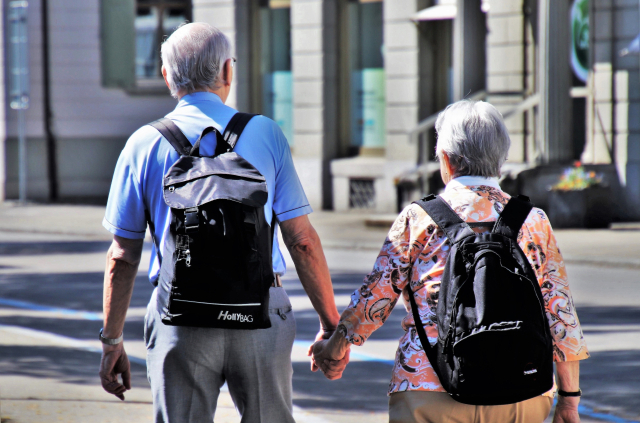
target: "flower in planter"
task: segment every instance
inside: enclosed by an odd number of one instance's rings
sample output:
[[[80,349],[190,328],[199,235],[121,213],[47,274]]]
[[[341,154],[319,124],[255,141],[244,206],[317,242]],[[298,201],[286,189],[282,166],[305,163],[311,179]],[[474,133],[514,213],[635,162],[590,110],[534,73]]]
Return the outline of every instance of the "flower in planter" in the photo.
[[[592,171],[586,171],[580,161],[576,161],[573,167],[565,169],[565,170],[561,176],[559,182],[550,189],[557,191],[577,191],[584,190],[591,187],[602,185],[602,175]]]

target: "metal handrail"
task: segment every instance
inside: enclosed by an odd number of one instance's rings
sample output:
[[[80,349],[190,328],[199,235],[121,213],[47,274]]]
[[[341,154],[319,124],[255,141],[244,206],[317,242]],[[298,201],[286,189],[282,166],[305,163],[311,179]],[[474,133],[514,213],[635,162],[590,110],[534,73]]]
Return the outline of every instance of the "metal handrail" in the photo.
[[[410,132],[410,139],[412,143],[418,141],[420,134],[433,128],[436,122],[439,115],[444,109],[442,109],[436,113],[431,115],[425,119],[419,122],[417,126]],[[469,100],[475,101],[484,99],[487,95],[486,91],[482,90],[475,93],[468,97]]]
[[[540,93],[535,93],[527,98],[517,105],[503,114],[503,119],[506,119],[516,114],[523,113],[534,107],[538,106],[540,102]]]

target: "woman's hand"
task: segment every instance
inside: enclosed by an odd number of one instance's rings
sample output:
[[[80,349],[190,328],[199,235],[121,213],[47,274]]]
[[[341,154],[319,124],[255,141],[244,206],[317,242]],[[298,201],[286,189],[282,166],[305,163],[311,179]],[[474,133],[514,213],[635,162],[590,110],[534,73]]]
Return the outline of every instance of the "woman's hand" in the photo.
[[[558,400],[556,406],[553,421],[553,423],[579,423],[580,421],[578,410],[579,397],[566,397],[558,396]]]
[[[328,340],[335,331],[335,329],[328,329],[321,326],[319,331],[317,334],[313,344],[310,345],[307,352],[307,356],[312,357],[314,344],[321,340]],[[315,373],[318,369],[318,367],[313,359],[313,358],[311,360],[311,371]]]
[[[349,361],[350,344],[339,333],[335,332],[328,340],[324,339],[319,340],[313,344],[311,348],[313,356],[312,370],[315,371],[320,368],[328,379],[333,380],[341,378],[343,372]]]

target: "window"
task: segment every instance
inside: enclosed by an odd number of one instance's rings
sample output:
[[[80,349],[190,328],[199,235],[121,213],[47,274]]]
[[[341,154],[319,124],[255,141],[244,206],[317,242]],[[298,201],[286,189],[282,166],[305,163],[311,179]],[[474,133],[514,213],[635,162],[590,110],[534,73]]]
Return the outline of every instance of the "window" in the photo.
[[[135,23],[135,45],[136,49],[135,64],[135,75],[137,79],[156,79],[161,77],[160,47],[163,40],[174,32],[176,28],[186,21],[190,20],[190,1],[186,0],[137,0]]]
[[[262,90],[261,109],[262,114],[273,119],[280,126],[290,145],[293,145],[293,121],[292,90],[293,82],[291,68],[291,43],[290,2],[281,0],[277,1],[272,0],[263,4],[259,11],[260,25],[260,69]]]
[[[182,23],[191,20],[191,0],[101,0],[101,52],[102,84],[106,87],[124,88],[131,92],[151,93],[158,92],[167,93],[161,77],[160,46],[164,39],[168,36]]]
[[[344,6],[341,11],[340,60],[340,75],[341,95],[340,104],[345,105],[341,113],[340,129],[343,147],[348,155],[367,154],[383,154],[386,143],[386,117],[383,29],[383,3],[378,0],[349,0],[343,2]]]

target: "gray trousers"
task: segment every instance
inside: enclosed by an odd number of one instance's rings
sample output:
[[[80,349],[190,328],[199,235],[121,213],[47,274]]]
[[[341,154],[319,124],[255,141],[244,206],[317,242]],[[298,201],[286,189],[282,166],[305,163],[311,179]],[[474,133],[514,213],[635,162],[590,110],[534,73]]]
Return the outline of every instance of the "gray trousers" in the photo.
[[[156,423],[209,423],[213,421],[220,389],[226,381],[232,398],[243,423],[283,423],[294,422],[292,415],[292,372],[291,353],[296,327],[295,320],[288,297],[284,289],[271,287],[270,292],[270,316],[272,327],[268,329],[241,330],[167,326],[162,323],[156,307],[156,290],[152,295],[145,320],[145,341],[147,348],[147,373],[151,385]]]

